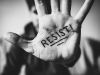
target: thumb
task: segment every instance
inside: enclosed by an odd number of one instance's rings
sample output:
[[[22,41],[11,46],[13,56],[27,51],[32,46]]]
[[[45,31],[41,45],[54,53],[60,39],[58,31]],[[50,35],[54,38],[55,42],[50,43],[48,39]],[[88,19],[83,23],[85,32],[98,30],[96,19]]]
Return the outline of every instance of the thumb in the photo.
[[[20,47],[26,51],[26,52],[30,53],[34,53],[33,46],[32,47],[32,42],[25,39],[24,39],[17,34],[12,32],[7,32],[9,33],[5,34],[4,39],[5,37],[5,40],[9,41],[11,43]]]

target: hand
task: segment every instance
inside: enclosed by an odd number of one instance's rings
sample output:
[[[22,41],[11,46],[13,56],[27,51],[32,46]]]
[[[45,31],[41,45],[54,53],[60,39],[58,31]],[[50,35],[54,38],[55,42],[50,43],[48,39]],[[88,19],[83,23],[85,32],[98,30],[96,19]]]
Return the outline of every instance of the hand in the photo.
[[[76,55],[79,48],[81,35],[81,27],[82,23],[89,11],[94,1],[95,0],[85,0],[85,2],[84,4],[78,13],[75,17],[72,17],[70,13],[71,9],[71,0],[60,0],[63,2],[60,5],[61,8],[58,7],[58,0],[51,0],[51,7],[52,11],[51,14],[47,14],[46,7],[44,4],[43,0],[35,0],[35,3],[38,14],[39,20],[39,30],[37,35],[34,40],[30,41],[26,40],[22,38],[18,35],[14,33],[10,32],[6,35],[5,39],[11,42],[12,43],[17,45],[24,49],[27,52],[31,53],[37,57],[43,60],[48,61],[54,61],[62,63],[69,63],[74,60]]]

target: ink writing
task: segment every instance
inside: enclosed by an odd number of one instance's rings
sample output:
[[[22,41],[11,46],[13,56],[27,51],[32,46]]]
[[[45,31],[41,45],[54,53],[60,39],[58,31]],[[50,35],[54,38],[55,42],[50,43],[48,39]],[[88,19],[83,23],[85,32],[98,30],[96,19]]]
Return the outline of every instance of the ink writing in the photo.
[[[59,29],[59,31],[54,32],[56,33],[49,34],[51,35],[47,37],[41,41],[41,43],[43,46],[44,47],[48,46],[52,46],[56,44],[58,45],[56,46],[58,46],[64,43],[65,42],[61,42],[62,40],[68,38],[69,33],[72,31],[73,31],[73,29],[71,25],[67,26],[63,27],[65,28]],[[60,43],[59,44],[59,42],[60,42]]]

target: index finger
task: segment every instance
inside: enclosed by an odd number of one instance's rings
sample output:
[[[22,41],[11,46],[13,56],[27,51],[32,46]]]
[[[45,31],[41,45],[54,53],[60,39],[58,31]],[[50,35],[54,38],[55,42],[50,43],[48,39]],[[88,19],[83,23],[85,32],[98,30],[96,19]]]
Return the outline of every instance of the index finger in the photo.
[[[81,8],[78,13],[75,17],[76,20],[80,23],[82,23],[86,16],[90,10],[94,2],[94,0],[85,0],[85,2]]]
[[[35,2],[36,7],[38,14],[39,17],[41,17],[47,13],[46,7],[44,1],[45,0],[34,0]]]

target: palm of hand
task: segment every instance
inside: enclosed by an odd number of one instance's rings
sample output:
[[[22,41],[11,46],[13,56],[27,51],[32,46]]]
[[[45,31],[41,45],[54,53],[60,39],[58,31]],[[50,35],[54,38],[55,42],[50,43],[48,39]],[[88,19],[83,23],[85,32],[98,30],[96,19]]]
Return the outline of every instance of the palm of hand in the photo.
[[[47,60],[52,61],[59,60],[60,58],[67,59],[67,60],[75,56],[73,55],[77,50],[77,49],[79,46],[80,32],[78,26],[79,26],[75,19],[73,17],[65,15],[61,13],[54,13],[56,14],[46,15],[44,16],[39,19],[39,23],[41,24],[39,28],[39,32],[35,39],[34,38],[33,43],[32,45],[34,49],[34,51],[33,55],[35,55],[35,56],[47,61]]]

